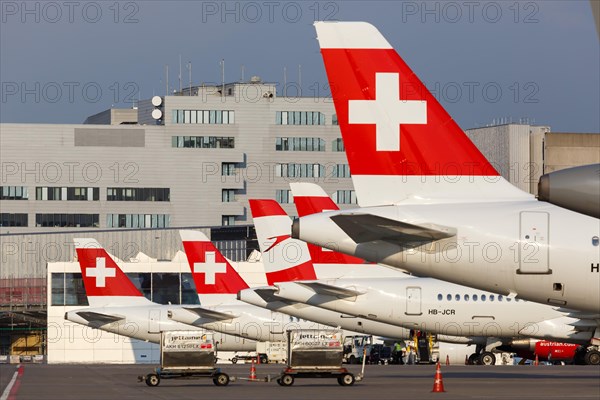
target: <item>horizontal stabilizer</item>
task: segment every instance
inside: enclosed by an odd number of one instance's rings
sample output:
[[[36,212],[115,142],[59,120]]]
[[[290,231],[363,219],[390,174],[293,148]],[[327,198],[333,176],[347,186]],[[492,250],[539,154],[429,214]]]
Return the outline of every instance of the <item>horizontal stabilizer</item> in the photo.
[[[585,312],[579,311],[573,309],[562,307],[556,309],[556,311],[563,313],[567,313],[568,318],[569,317],[581,319],[600,319],[600,314],[596,313]]]
[[[125,318],[122,316],[118,316],[87,311],[81,311],[76,313],[78,315],[86,320],[91,324],[100,326],[115,322]]]
[[[275,294],[277,290],[278,289],[272,288],[264,288],[262,289],[254,289],[254,292],[259,296],[265,301],[268,303],[273,302],[280,301],[278,302],[285,301],[286,300],[279,297]]]
[[[456,229],[433,224],[416,225],[390,219],[370,214],[340,214],[330,217],[355,243],[366,243],[380,240],[390,242],[396,244],[402,244],[411,247],[417,247],[423,244],[452,237],[456,235]]]
[[[568,325],[579,328],[594,328],[598,326],[598,323],[594,320],[584,319],[580,319],[578,320],[573,322],[568,324]]]
[[[201,318],[216,320],[228,320],[236,318],[237,316],[232,314],[218,311],[201,307],[184,307],[184,309],[196,314]]]
[[[328,296],[343,297],[355,297],[363,294],[364,292],[342,287],[327,284],[319,282],[296,282],[296,284],[306,287],[313,291],[317,294]]]

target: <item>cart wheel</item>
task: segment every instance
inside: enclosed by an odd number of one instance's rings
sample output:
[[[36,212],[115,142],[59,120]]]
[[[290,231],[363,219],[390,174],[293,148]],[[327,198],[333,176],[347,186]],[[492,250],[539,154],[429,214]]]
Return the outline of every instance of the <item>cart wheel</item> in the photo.
[[[281,382],[281,386],[289,386],[293,385],[294,381],[294,377],[291,375],[285,374],[280,378]]]
[[[228,375],[224,373],[218,373],[213,379],[214,384],[217,386],[227,386],[229,383],[230,379]]]
[[[276,381],[278,385],[283,386],[283,384],[281,380],[281,379],[278,378]]]
[[[231,360],[232,364],[236,364],[238,361],[239,360],[235,357],[234,356]]]
[[[150,374],[146,376],[145,382],[147,385],[152,387],[157,386],[160,384],[160,377],[156,374]]]
[[[355,383],[355,379],[354,375],[349,373],[344,373],[346,374],[342,374],[338,379],[338,383],[342,386],[350,386],[354,384]]]

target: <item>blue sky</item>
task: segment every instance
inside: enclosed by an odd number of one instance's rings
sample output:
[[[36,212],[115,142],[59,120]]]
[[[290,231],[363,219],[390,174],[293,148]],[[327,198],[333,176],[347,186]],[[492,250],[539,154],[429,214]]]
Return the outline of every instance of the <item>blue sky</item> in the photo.
[[[375,24],[463,128],[479,126],[500,118],[528,118],[538,124],[550,125],[553,131],[600,132],[600,60],[598,36],[588,1],[473,1],[424,2],[420,1],[301,1],[291,2],[269,1],[224,2],[218,1],[121,1],[80,1],[68,5],[63,2],[27,2],[2,0],[0,34],[1,122],[80,123],[88,116],[113,106],[128,107],[131,100],[165,94],[164,65],[169,64],[171,90],[178,88],[179,55],[183,62],[183,86],[188,85],[187,61],[192,63],[193,83],[221,82],[219,60],[225,59],[227,81],[240,80],[241,65],[245,65],[245,79],[257,74],[267,81],[283,83],[283,70],[286,66],[288,82],[298,82],[298,65],[302,70],[303,95],[327,95],[326,78],[312,24],[315,19],[362,20]]]

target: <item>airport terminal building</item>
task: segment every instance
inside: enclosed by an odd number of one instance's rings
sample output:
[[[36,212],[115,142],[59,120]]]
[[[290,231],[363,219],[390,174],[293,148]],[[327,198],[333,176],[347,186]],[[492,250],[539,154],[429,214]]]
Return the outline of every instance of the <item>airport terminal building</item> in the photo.
[[[256,246],[247,199],[266,198],[277,200],[291,216],[296,214],[288,183],[296,181],[314,182],[321,185],[342,208],[352,206],[356,201],[333,103],[327,98],[277,96],[276,86],[255,77],[249,81],[213,86],[197,86],[172,95],[143,100],[133,109],[104,111],[90,117],[82,124],[0,124],[1,185],[0,190],[0,237],[2,252],[0,278],[0,354],[47,354],[47,323],[55,323],[62,311],[47,313],[53,299],[81,287],[81,278],[71,265],[62,272],[62,286],[58,286],[60,279],[49,276],[48,264],[64,265],[75,260],[73,237],[94,237],[119,259],[128,260],[141,252],[157,262],[156,273],[163,273],[161,261],[171,262],[182,248],[178,235],[178,228],[201,229],[208,233],[227,257],[237,261],[244,260]],[[507,179],[523,190],[536,194],[538,177],[543,173],[571,166],[600,162],[600,134],[551,133],[550,127],[508,123],[467,130],[467,134]],[[177,283],[181,289],[185,278],[179,270]]]

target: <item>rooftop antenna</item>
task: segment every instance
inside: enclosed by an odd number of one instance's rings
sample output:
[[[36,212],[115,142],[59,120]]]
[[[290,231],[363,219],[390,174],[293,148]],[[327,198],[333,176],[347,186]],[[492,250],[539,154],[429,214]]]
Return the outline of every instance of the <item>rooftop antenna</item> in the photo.
[[[241,78],[240,82],[244,83],[244,77],[245,67],[242,63],[241,68]]]
[[[182,89],[182,68],[181,53],[179,56],[179,91],[181,95]]]
[[[301,64],[299,64],[298,67],[298,85],[299,95],[301,95],[302,79],[302,75]]]
[[[283,96],[286,97],[287,97],[287,69],[284,65],[283,70],[284,85],[283,88]]]
[[[169,66],[167,65],[165,65],[165,71],[166,81],[165,79],[166,85],[166,89],[165,96],[168,96],[169,94]]]
[[[191,61],[188,61],[187,66],[187,67],[189,71],[189,96],[192,96],[192,65]]]
[[[225,62],[223,58],[220,62],[221,67],[222,79],[222,89],[221,96],[223,97],[225,94]]]

